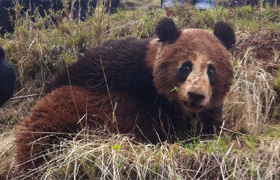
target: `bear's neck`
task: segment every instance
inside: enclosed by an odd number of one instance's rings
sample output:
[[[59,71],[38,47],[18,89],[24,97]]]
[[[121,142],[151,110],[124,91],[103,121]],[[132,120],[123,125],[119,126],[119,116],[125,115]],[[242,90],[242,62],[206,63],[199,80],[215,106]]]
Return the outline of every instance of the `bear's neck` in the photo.
[[[155,60],[156,60],[156,58],[159,48],[161,44],[160,41],[159,43],[157,37],[156,39],[152,39],[149,44],[148,47],[147,55],[146,56],[146,61],[148,66],[152,69],[153,69]]]

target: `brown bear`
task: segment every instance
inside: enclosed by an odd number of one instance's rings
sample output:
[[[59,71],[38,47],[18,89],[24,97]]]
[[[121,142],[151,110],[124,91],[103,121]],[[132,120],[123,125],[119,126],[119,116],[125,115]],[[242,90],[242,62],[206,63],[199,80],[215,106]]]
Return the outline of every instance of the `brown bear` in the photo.
[[[113,133],[122,133],[131,134],[139,141],[155,143],[167,140],[172,142],[177,139],[185,139],[194,133],[211,133],[222,124],[222,108],[225,96],[230,89],[233,79],[233,66],[229,50],[235,42],[235,36],[233,30],[228,24],[220,22],[215,25],[214,33],[207,30],[195,29],[179,30],[171,19],[165,18],[156,25],[157,38],[114,40],[109,41],[100,46],[89,49],[81,59],[56,75],[46,87],[46,94],[31,111],[30,115],[22,121],[17,128],[16,139],[16,154],[15,163],[17,172],[26,171],[40,165],[44,160],[44,152],[59,140],[60,135],[64,133],[76,133],[85,128],[94,129],[102,127]]]

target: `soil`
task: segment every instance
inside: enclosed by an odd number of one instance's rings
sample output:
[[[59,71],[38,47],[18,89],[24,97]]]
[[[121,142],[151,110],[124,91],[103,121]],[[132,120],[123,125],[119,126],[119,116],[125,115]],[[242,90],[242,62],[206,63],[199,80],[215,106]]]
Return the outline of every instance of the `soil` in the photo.
[[[254,60],[267,64],[271,65],[280,64],[280,34],[276,34],[270,33],[266,31],[262,31],[261,33],[245,33],[237,34],[237,40],[235,50],[235,55],[236,57],[240,57],[244,56],[249,47],[251,49],[248,54],[252,56]]]

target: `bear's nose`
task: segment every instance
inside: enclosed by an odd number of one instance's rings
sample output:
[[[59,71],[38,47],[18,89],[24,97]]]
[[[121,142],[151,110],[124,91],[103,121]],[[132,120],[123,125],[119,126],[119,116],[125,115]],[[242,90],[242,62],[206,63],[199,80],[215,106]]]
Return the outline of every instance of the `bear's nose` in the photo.
[[[188,92],[189,97],[190,97],[193,102],[194,103],[198,103],[204,99],[206,97],[203,95],[191,92]]]

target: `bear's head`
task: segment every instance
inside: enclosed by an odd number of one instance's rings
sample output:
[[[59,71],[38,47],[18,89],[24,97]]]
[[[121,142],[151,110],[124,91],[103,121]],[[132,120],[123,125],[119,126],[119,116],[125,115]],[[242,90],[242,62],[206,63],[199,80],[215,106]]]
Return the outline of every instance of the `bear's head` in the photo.
[[[197,29],[191,29],[179,30],[171,19],[165,18],[159,22],[156,28],[158,39],[153,40],[150,45],[149,53],[147,58],[148,62],[153,68],[154,83],[158,93],[166,97],[169,101],[178,103],[183,112],[189,113],[192,112],[199,112],[221,106],[227,93],[230,89],[233,79],[233,66],[230,52],[228,50],[235,44],[235,35],[233,30],[228,24],[220,22],[215,25],[214,33],[207,30]]]

